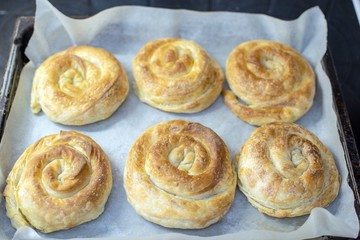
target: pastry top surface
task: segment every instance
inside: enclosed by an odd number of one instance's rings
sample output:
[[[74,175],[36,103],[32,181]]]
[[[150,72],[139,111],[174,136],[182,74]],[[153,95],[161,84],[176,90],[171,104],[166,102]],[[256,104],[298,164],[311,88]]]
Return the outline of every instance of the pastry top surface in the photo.
[[[276,121],[289,122],[294,122],[306,113],[312,105],[315,92],[315,74],[311,66],[303,56],[294,49],[283,44],[277,42],[265,40],[255,40],[240,44],[234,48],[227,59],[226,68],[226,75],[230,90],[224,90],[223,93],[225,103],[231,110],[235,114],[244,121],[254,125],[261,125],[267,123]]]
[[[31,109],[34,114],[38,113],[42,110],[53,121],[67,125],[82,125],[102,120],[108,118],[121,104],[126,98],[129,91],[129,87],[127,75],[120,62],[111,54],[103,49],[90,46],[75,46],[55,54],[46,59],[37,69],[34,76],[31,97]]]
[[[135,142],[129,154],[125,169],[124,184],[127,194],[128,200],[138,213],[146,219],[167,227],[180,228],[203,228],[221,219],[230,207],[234,197],[236,182],[235,174],[231,165],[229,152],[225,144],[217,134],[210,129],[200,124],[182,120],[173,120],[160,123],[146,130]]]
[[[262,212],[275,217],[293,217],[308,214],[314,207],[326,207],[335,199],[339,191],[340,183],[340,177],[333,157],[331,153],[326,147],[315,135],[305,128],[293,123],[286,123],[278,122],[263,125],[254,131],[242,147],[240,151],[235,158],[235,166],[238,177],[238,185],[240,189],[247,197],[250,202]]]
[[[7,214],[11,220],[14,227],[29,226],[45,232],[51,232],[70,228],[98,217],[103,211],[112,187],[112,173],[109,159],[98,144],[89,137],[74,131],[61,131],[60,134],[47,135],[28,147],[16,162],[7,179],[7,184],[3,194],[6,199]]]
[[[195,42],[183,39],[175,38],[162,38],[146,43],[133,60],[133,73],[136,82],[134,86],[135,90],[141,101],[161,110],[171,112],[176,112],[189,113],[201,111],[211,105],[217,98],[220,94],[224,83],[224,75],[220,66],[204,49]]]

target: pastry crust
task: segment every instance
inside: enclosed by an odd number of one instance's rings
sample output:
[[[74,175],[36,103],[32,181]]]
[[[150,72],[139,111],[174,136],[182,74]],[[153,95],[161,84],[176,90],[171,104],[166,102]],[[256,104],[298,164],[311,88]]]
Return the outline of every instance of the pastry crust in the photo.
[[[226,145],[216,133],[201,124],[182,120],[173,120],[160,123],[146,130],[133,144],[126,163],[124,177],[124,185],[128,200],[137,213],[149,221],[171,228],[194,229],[204,228],[219,221],[229,209],[233,201],[236,187],[236,176],[231,164],[229,152]]]
[[[253,125],[259,126],[266,123],[278,121],[283,122],[293,122],[300,118],[309,110],[312,105],[315,92],[315,75],[310,64],[295,50],[278,42],[262,40],[256,40],[243,43],[237,46],[230,54],[227,60],[226,67],[226,73],[227,81],[231,90],[223,90],[224,102],[231,111],[241,119]]]
[[[52,121],[66,125],[83,125],[103,120],[111,116],[118,108],[127,97],[129,90],[128,78],[125,71],[119,61],[111,54],[103,49],[89,46],[74,46],[51,56],[42,63],[36,71],[34,76],[31,97],[31,109],[34,114],[38,113],[42,110]]]
[[[7,179],[7,184],[3,193],[6,203],[7,214],[15,228],[26,226],[38,229],[46,233],[71,228],[80,224],[97,218],[103,211],[112,187],[112,176],[110,163],[108,158],[101,148],[89,137],[74,131],[61,131],[60,134],[46,136],[27,148],[16,162]]]
[[[249,202],[261,212],[274,217],[294,217],[309,214],[312,209],[316,207],[326,207],[335,199],[339,191],[340,183],[340,177],[335,162],[331,153],[315,135],[305,128],[293,123],[285,123],[278,122],[263,125],[254,131],[242,147],[240,151],[235,157],[234,163],[238,178],[238,184],[239,188],[247,197]]]
[[[198,112],[208,107],[215,101],[220,94],[223,87],[224,79],[224,75],[221,68],[212,57],[210,57],[204,49],[194,42],[182,39],[172,38],[164,38],[148,42],[139,52],[133,62],[133,73],[136,82],[134,86],[135,91],[141,101],[146,103],[153,107],[169,112],[186,113]]]

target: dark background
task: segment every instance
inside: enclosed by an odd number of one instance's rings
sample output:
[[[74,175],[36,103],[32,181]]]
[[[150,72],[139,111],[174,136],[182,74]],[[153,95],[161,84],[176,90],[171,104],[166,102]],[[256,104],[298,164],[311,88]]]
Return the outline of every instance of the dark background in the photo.
[[[90,16],[95,14],[102,10],[115,6],[126,5],[141,5],[168,8],[176,8],[189,9],[201,11],[231,11],[255,13],[262,13],[285,20],[295,19],[306,10],[314,6],[319,6],[323,12],[328,22],[328,45],[331,52],[337,74],[350,119],[352,128],[356,141],[358,150],[360,147],[360,114],[357,113],[360,108],[360,29],[358,20],[351,0],[299,0],[295,1],[287,0],[186,0],[179,1],[169,0],[60,0],[49,0],[53,5],[66,15],[73,16]],[[3,75],[8,57],[12,34],[16,18],[20,16],[34,16],[36,7],[35,0],[0,0],[0,84],[3,79]]]

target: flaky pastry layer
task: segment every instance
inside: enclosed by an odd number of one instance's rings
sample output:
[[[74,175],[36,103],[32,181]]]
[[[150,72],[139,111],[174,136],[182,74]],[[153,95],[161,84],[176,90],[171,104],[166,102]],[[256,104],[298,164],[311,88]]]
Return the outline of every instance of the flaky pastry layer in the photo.
[[[261,212],[274,217],[294,217],[309,214],[312,209],[316,207],[327,207],[336,197],[339,191],[340,183],[340,177],[335,162],[331,153],[315,135],[305,128],[293,123],[286,123],[278,122],[263,125],[254,131],[242,147],[240,151],[235,157],[234,163],[238,178],[238,185],[240,190],[246,195],[249,202]]]
[[[235,47],[228,57],[226,65],[226,75],[230,90],[223,90],[224,102],[231,111],[241,119],[253,125],[259,126],[266,123],[279,121],[282,122],[293,122],[300,118],[309,110],[312,105],[315,92],[315,75],[311,66],[306,59],[293,49],[278,42],[263,40],[256,40],[243,43]]]
[[[134,84],[135,91],[141,101],[161,110],[171,112],[189,113],[198,112],[208,107],[215,101],[220,94],[223,87],[224,77],[221,67],[217,63],[204,49],[194,42],[183,39],[171,38],[162,38],[147,43],[139,52],[133,61],[133,72],[136,83]]]
[[[83,223],[97,218],[103,211],[112,187],[112,174],[109,159],[97,143],[87,136],[73,131],[61,131],[60,134],[45,136],[35,143],[28,147],[16,162],[7,179],[7,184],[3,194],[5,198],[7,214],[15,228],[26,226],[38,229],[46,233],[71,228]]]
[[[111,54],[103,49],[90,46],[75,46],[55,54],[46,59],[37,69],[34,76],[31,97],[31,109],[34,114],[38,113],[42,110],[52,121],[67,125],[83,125],[103,120],[111,116],[118,108],[126,98],[129,91],[129,87],[127,75],[120,62]]]
[[[198,123],[181,120],[173,120],[154,125],[145,131],[136,141],[131,148],[125,168],[124,175],[124,185],[128,200],[138,214],[150,221],[170,228],[197,229],[206,227],[219,221],[229,209],[233,201],[236,187],[236,177],[230,161],[230,155],[226,145],[218,135],[210,129]]]

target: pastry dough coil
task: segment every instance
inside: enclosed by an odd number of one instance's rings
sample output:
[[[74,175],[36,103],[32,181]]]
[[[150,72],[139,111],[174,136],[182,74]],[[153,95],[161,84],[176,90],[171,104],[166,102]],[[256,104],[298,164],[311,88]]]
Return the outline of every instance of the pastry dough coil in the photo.
[[[83,125],[99,121],[110,117],[118,108],[126,98],[129,90],[128,79],[125,71],[119,61],[112,55],[103,49],[87,46],[76,46],[67,49],[51,56],[43,62],[35,72],[31,96],[31,109],[34,114],[38,113],[42,110],[52,121],[67,125]]]
[[[152,222],[171,228],[196,229],[206,227],[220,220],[226,213],[233,202],[236,186],[236,176],[231,164],[229,152],[225,144],[216,133],[200,124],[182,120],[173,120],[160,123],[146,130],[136,141],[132,147],[125,167],[124,184],[128,200],[139,215]]]
[[[164,38],[149,42],[138,53],[133,62],[133,72],[136,83],[134,87],[137,94],[141,101],[161,110],[171,112],[189,113],[198,112],[206,108],[212,104],[220,94],[223,87],[224,79],[224,75],[220,66],[208,55],[206,51],[194,42],[182,39],[170,38]]]
[[[58,134],[51,135],[44,137],[27,148],[16,162],[7,179],[7,184],[3,194],[6,200],[7,214],[15,228],[26,226],[32,227],[47,233],[60,230],[71,228],[80,224],[97,218],[103,211],[112,187],[112,174],[109,159],[100,147],[90,138],[80,133],[69,131],[63,131]]]
[[[294,122],[306,113],[312,105],[315,92],[315,75],[310,64],[298,53],[293,49],[277,42],[261,40],[244,42],[237,46],[229,55],[226,65],[226,73],[227,81],[231,90],[223,90],[224,102],[231,111],[241,119],[251,124],[259,126],[266,123],[278,121],[283,122]]]
[[[247,197],[249,202],[261,212],[274,217],[293,217],[308,214],[314,207],[326,207],[335,199],[339,191],[340,181],[340,177],[335,162],[331,153],[315,135],[305,128],[293,123],[283,123],[279,122],[264,125],[254,131],[236,156],[234,162],[238,177],[238,184],[239,188]]]

